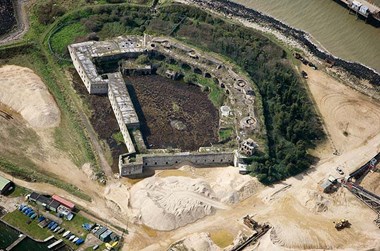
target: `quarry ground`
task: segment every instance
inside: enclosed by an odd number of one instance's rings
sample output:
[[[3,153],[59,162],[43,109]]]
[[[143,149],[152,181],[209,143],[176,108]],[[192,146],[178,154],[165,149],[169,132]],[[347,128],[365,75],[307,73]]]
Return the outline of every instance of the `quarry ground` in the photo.
[[[17,111],[17,107],[4,106],[4,101],[19,98],[19,92],[7,93],[6,99],[2,99],[2,108],[12,114],[13,119],[7,120],[1,117],[0,130],[3,141],[10,144],[1,144],[1,155],[20,149],[25,149],[25,156],[40,168],[59,177],[66,182],[74,184],[93,198],[92,202],[81,200],[65,191],[48,184],[32,183],[15,179],[16,184],[41,192],[58,193],[80,205],[98,217],[118,226],[129,229],[124,250],[163,250],[175,242],[193,234],[203,236],[192,241],[185,241],[190,247],[223,248],[231,244],[232,240],[240,233],[247,235],[253,234],[242,222],[242,217],[248,214],[253,215],[258,222],[268,222],[274,227],[272,232],[263,237],[254,249],[259,250],[314,249],[345,249],[350,248],[354,249],[379,248],[380,231],[372,222],[377,215],[356,199],[349,191],[342,189],[331,195],[324,194],[319,191],[319,184],[331,174],[338,177],[335,167],[340,164],[346,174],[367,161],[380,150],[379,117],[380,105],[367,97],[347,87],[321,71],[315,71],[308,68],[301,68],[309,73],[308,87],[331,138],[312,152],[321,160],[307,172],[265,188],[252,177],[238,175],[236,168],[207,168],[197,169],[186,165],[178,170],[157,171],[154,177],[145,179],[161,179],[165,181],[168,176],[175,183],[180,185],[181,176],[198,179],[205,184],[210,195],[195,199],[215,208],[212,213],[190,224],[185,219],[184,226],[174,230],[158,231],[140,224],[144,220],[136,209],[131,207],[131,193],[138,188],[139,180],[119,179],[110,179],[104,188],[91,179],[91,169],[86,165],[79,167],[75,166],[67,155],[55,148],[52,139],[54,128],[33,128]],[[35,83],[31,91],[39,91],[41,83],[32,72],[12,66],[12,70],[6,73],[7,82],[25,84],[25,79],[33,79]],[[186,193],[176,194],[173,190],[155,187],[154,193],[163,189],[170,203],[180,201],[176,210],[191,212],[191,205],[182,204],[182,197],[188,198]],[[379,173],[368,174],[362,185],[373,191],[378,191]],[[351,228],[339,232],[335,230],[333,222],[346,217],[352,224]],[[43,100],[52,100],[46,97],[41,99],[19,99],[25,107],[32,108]],[[21,137],[13,144],[12,131],[16,131]],[[340,156],[332,155],[334,146],[339,150]],[[166,224],[166,215],[162,213],[162,224]],[[32,142],[22,139],[36,137]],[[216,202],[210,202],[209,197]],[[220,202],[226,207],[221,207]]]

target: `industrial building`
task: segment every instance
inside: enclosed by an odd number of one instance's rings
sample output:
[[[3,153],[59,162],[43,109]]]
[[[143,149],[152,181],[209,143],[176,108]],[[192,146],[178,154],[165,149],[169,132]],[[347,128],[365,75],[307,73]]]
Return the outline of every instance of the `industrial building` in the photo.
[[[75,205],[75,204],[57,195],[53,195],[52,198],[54,200],[58,202],[66,207],[72,211],[73,209],[74,211]]]
[[[1,176],[0,177],[0,194],[3,195],[9,194],[15,187],[13,182]]]

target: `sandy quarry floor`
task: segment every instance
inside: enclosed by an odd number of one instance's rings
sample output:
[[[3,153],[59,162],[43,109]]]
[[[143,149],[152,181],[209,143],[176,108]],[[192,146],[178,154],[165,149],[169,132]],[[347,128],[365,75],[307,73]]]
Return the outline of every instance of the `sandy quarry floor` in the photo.
[[[371,138],[380,133],[380,104],[368,97],[340,83],[321,71],[316,71],[307,66],[302,65],[301,69],[307,72],[309,76],[308,85],[317,106],[325,122],[326,127],[330,135],[333,144],[339,153],[344,153],[361,145]]]
[[[218,196],[218,200],[232,207],[228,209],[217,209],[215,213],[200,219],[193,223],[169,232],[155,232],[149,231],[129,240],[133,247],[129,246],[124,250],[137,250],[143,247],[147,250],[163,250],[173,243],[178,242],[176,248],[181,248],[192,239],[186,248],[196,248],[201,247],[205,250],[222,250],[221,246],[216,249],[211,240],[217,243],[217,239],[210,238],[203,233],[222,232],[226,230],[228,235],[236,236],[241,233],[247,236],[253,233],[243,225],[242,218],[248,214],[252,215],[260,222],[268,222],[275,228],[255,246],[255,250],[331,249],[342,249],[361,250],[369,248],[380,249],[380,230],[373,224],[376,214],[345,189],[341,189],[337,192],[330,195],[320,192],[319,186],[330,174],[339,177],[335,169],[336,165],[342,166],[345,173],[352,171],[367,161],[380,151],[380,105],[365,96],[352,90],[324,73],[305,68],[309,75],[309,87],[324,121],[333,143],[322,144],[315,152],[320,158],[319,163],[307,172],[270,187],[263,187],[258,184],[254,190],[244,199],[233,201],[233,192],[226,196]],[[155,175],[163,177],[170,176],[182,176],[194,178],[202,177],[208,183],[215,194],[221,191],[229,191],[235,181],[241,185],[245,181],[238,181],[238,177],[230,178],[228,173],[221,174],[225,169],[196,169],[187,167],[177,171],[165,171]],[[351,228],[336,232],[333,222],[346,217],[352,224]],[[374,190],[378,189],[378,173],[369,175],[367,180],[362,181],[367,188],[372,186]],[[338,148],[339,156],[333,155],[333,147]],[[348,132],[347,136],[343,135],[344,130]],[[193,234],[199,234],[196,239]],[[254,178],[250,181],[255,183]]]

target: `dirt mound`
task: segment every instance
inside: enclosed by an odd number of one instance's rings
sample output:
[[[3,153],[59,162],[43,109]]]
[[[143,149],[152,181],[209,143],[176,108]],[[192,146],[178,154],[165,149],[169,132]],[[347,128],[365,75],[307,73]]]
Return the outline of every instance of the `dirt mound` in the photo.
[[[36,128],[48,128],[58,126],[60,121],[60,112],[53,98],[39,76],[38,76],[31,70],[27,68],[11,65],[7,65],[0,68],[0,102],[11,108],[21,114],[24,119],[28,122],[31,127]]]
[[[248,175],[243,175],[239,174],[237,169],[233,167],[229,168],[224,168],[215,174],[215,178],[214,181],[210,181],[210,184],[216,195],[220,200],[222,202],[229,204],[233,204],[237,203],[246,199],[257,192],[262,185],[254,178]]]
[[[209,234],[205,233],[196,233],[189,236],[184,239],[179,241],[171,246],[169,250],[172,251],[190,250],[199,251],[213,251],[222,250],[216,246],[210,238]]]
[[[164,178],[152,177],[144,180],[135,185],[131,190],[131,207],[136,210],[138,215],[141,219],[142,223],[154,229],[166,231],[175,229],[182,226],[186,225],[215,212],[215,208],[226,208],[223,204],[214,199],[215,197],[214,193],[208,184],[200,179],[193,179],[186,177],[168,177]]]

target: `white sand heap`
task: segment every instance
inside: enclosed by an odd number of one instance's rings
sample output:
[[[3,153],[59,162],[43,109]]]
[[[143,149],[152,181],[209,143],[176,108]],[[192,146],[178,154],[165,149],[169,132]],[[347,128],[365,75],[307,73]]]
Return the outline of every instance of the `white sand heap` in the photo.
[[[39,76],[38,76],[30,69],[12,65],[7,65],[0,68],[0,102],[11,108],[21,114],[24,119],[34,128],[48,128],[58,126],[60,121],[60,112],[53,98]]]
[[[214,213],[216,208],[226,209],[226,206],[215,199],[214,193],[207,183],[199,179],[193,179],[186,177],[168,177],[164,178],[152,177],[144,180],[136,184],[131,190],[131,204],[132,208],[137,210],[139,216],[144,224],[156,230],[169,231],[193,222],[201,218]]]
[[[185,239],[179,241],[171,246],[169,250],[172,251],[190,250],[199,251],[217,251],[221,250],[211,239],[208,233],[196,233],[186,237]]]

